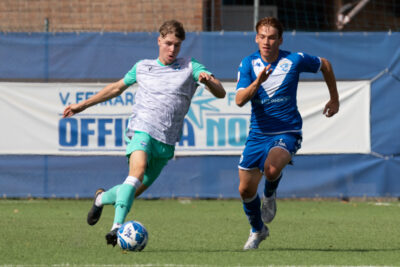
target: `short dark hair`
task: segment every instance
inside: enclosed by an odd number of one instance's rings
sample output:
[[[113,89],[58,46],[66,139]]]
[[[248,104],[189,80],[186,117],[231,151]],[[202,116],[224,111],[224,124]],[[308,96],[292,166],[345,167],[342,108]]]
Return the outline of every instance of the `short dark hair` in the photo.
[[[258,33],[259,28],[263,26],[270,26],[275,28],[278,30],[278,34],[281,39],[283,32],[283,26],[279,20],[277,18],[273,17],[264,17],[257,22],[256,27],[256,32]]]
[[[160,36],[164,38],[167,34],[173,34],[182,41],[185,40],[185,31],[182,23],[176,20],[168,20],[163,23],[159,29]]]

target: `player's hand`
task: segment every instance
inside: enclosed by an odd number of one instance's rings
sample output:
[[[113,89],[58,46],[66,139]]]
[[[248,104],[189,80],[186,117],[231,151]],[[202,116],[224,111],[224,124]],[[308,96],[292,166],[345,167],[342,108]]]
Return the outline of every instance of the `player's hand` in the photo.
[[[72,104],[68,106],[67,106],[64,111],[63,114],[63,118],[70,117],[77,113],[78,113],[84,110],[85,109],[82,105],[76,104]]]
[[[260,72],[257,78],[259,80],[259,84],[261,84],[266,81],[272,72],[271,65],[270,63],[268,66],[263,69],[264,70]]]
[[[210,91],[215,97],[220,98],[224,98],[226,94],[226,92],[221,83],[218,79],[211,75],[205,72],[201,72],[199,75],[198,80],[199,82],[204,84],[206,87],[206,89]]]
[[[323,114],[327,117],[331,117],[337,113],[338,113],[339,109],[339,101],[337,100],[332,100],[332,99],[328,101],[328,102],[325,106],[324,111],[323,109]]]
[[[209,81],[213,79],[212,76],[205,72],[201,72],[199,75],[198,79],[200,83],[202,83],[206,85],[207,85],[208,81]]]

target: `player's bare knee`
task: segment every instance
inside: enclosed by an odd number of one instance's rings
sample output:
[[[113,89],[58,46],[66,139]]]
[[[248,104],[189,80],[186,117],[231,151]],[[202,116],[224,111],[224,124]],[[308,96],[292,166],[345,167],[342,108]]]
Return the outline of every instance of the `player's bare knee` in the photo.
[[[247,199],[255,195],[256,192],[247,186],[239,185],[239,193],[242,199]]]
[[[244,197],[242,196],[246,194],[246,188],[240,185],[238,188],[239,193],[242,198]]]
[[[269,166],[264,169],[264,174],[267,180],[270,181],[275,181],[279,176],[281,172],[281,170],[272,166]]]

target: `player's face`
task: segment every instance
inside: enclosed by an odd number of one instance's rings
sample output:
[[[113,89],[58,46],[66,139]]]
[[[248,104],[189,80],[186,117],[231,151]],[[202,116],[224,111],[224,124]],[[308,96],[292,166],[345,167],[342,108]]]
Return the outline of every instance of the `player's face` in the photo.
[[[159,59],[164,65],[168,65],[172,63],[176,58],[179,53],[182,41],[177,37],[173,34],[171,33],[163,37],[159,36],[158,38],[159,52]]]
[[[271,63],[277,59],[279,54],[279,48],[282,43],[282,37],[279,37],[279,34],[277,29],[273,27],[269,26],[263,26],[259,27],[258,32],[256,36],[256,42],[258,45],[260,53],[263,59],[264,60]]]

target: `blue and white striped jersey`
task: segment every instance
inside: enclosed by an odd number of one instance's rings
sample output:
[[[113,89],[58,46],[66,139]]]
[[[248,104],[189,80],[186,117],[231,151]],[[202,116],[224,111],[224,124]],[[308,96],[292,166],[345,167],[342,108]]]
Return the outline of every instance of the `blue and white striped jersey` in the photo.
[[[272,72],[266,81],[261,85],[251,101],[251,110],[250,129],[256,132],[268,134],[273,134],[289,132],[297,132],[301,133],[302,125],[302,119],[298,110],[296,96],[300,72],[311,72],[315,73],[319,71],[322,63],[320,58],[303,53],[293,53],[286,51],[280,50],[277,61],[271,63]],[[245,88],[255,81],[258,75],[264,68],[270,64],[262,59],[258,51],[243,59],[239,67],[238,74],[238,80],[236,90],[240,90]]]

